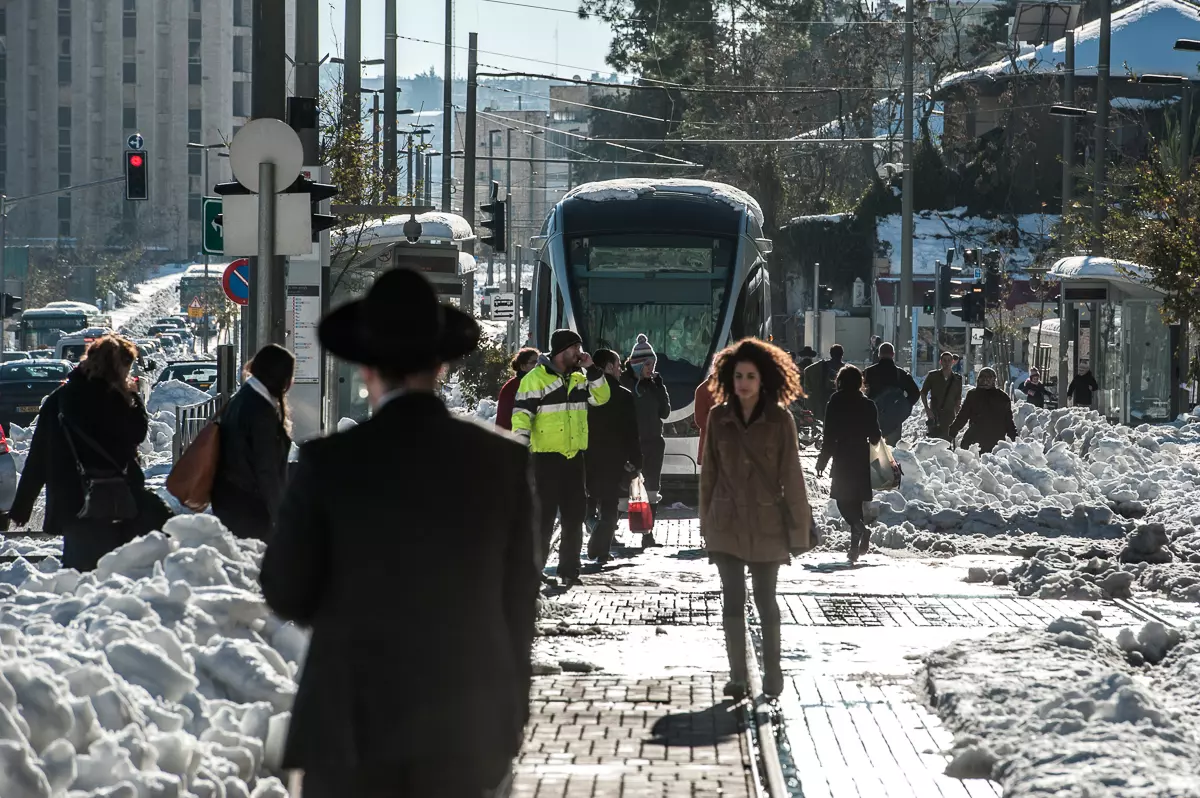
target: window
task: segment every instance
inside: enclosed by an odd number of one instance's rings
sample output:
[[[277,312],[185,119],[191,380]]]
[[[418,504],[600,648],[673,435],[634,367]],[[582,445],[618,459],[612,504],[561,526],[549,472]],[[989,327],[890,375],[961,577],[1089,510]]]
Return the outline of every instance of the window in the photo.
[[[71,178],[70,174],[60,174],[58,181],[58,188],[62,189],[67,188],[71,186]]]
[[[239,27],[246,26],[244,10],[243,0],[233,0],[233,25]]]
[[[72,124],[72,114],[70,106],[60,106],[58,109],[58,126],[61,128],[69,128]]]
[[[136,84],[136,63],[130,62],[123,63],[123,84]]]
[[[71,132],[70,128],[60,128],[58,132],[59,140],[59,147],[69,147],[70,145]]]
[[[202,176],[202,159],[206,153],[198,149],[188,149],[188,174],[192,176]]]
[[[233,36],[233,71],[238,72],[243,72],[247,71],[246,67],[245,50],[245,38],[242,36]]]
[[[71,36],[71,17],[69,11],[64,13],[60,11],[58,18],[58,36],[68,37]]]
[[[202,221],[202,199],[198,196],[190,196],[188,202],[188,215],[189,221]]]
[[[71,83],[72,63],[69,56],[59,56],[58,63],[58,85],[68,85]]]
[[[200,85],[202,76],[201,65],[197,63],[190,63],[188,66],[188,77],[189,85]]]
[[[201,32],[202,28],[200,19],[189,19],[188,25],[189,37],[188,35],[189,41],[200,41],[202,37]]]
[[[71,197],[60,197],[57,199],[58,209],[58,219],[71,219]]]
[[[123,0],[123,8],[124,12],[136,12],[136,0]]]
[[[136,38],[137,34],[137,17],[133,14],[126,13],[123,17],[122,24],[122,33],[125,38]]]
[[[189,131],[199,131],[202,126],[202,113],[201,109],[189,109],[188,114],[188,127]],[[199,141],[199,139],[194,133],[190,141]]]
[[[201,14],[201,0],[192,0],[191,7],[192,13],[197,14]]]
[[[136,130],[137,126],[137,112],[135,107],[124,107],[122,113],[122,125],[125,130]]]
[[[58,225],[58,233],[59,237],[70,237],[71,233],[71,226],[69,218],[65,219],[60,219]]]
[[[233,108],[232,112],[234,117],[244,117],[248,115],[246,105],[246,83],[242,82],[235,82],[233,88]]]
[[[0,35],[7,35],[7,24],[6,7],[0,7]]]
[[[70,173],[72,165],[71,152],[70,148],[60,148],[58,158],[58,169],[59,173]]]

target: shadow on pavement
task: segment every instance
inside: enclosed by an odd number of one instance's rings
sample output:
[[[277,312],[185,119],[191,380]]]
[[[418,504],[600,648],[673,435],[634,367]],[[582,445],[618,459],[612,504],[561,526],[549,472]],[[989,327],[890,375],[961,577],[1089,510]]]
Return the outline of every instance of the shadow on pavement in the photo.
[[[852,563],[846,561],[816,564],[804,563],[802,567],[806,570],[821,573],[834,573],[842,571],[857,570],[874,567],[879,567],[883,565],[882,563],[866,563],[862,562]]]
[[[676,559],[687,560],[704,559],[707,555],[707,550],[703,549],[685,549],[669,554],[668,556]]]
[[[695,748],[715,745],[740,733],[739,713],[734,711],[734,703],[727,699],[716,705],[702,711],[673,713],[659,719],[652,728],[652,742],[662,745]]]

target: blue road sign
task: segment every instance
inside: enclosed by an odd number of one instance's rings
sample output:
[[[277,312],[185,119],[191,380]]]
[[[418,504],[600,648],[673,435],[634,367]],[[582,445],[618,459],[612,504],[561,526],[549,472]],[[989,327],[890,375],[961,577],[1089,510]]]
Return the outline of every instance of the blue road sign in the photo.
[[[250,283],[249,260],[243,258],[230,263],[224,272],[222,281],[223,289],[227,297],[236,304],[244,306],[249,303]]]

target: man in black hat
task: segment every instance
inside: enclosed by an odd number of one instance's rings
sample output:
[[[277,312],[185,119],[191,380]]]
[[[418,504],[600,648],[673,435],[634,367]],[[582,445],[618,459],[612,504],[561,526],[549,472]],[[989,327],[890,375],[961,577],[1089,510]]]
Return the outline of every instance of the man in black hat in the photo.
[[[583,452],[588,449],[588,409],[608,402],[612,393],[603,372],[583,350],[581,336],[569,329],[559,329],[551,335],[551,352],[539,358],[538,364],[522,378],[512,414],[512,431],[527,440],[532,453],[540,521],[539,534],[543,568],[548,557],[555,516],[560,516],[561,533],[557,574],[564,586],[571,587],[579,578],[583,525],[586,514],[586,490]]]
[[[470,316],[439,303],[432,285],[415,271],[400,269],[382,274],[366,297],[331,312],[320,325],[320,341],[334,355],[360,365],[374,416],[356,428],[305,444],[279,513],[278,528],[264,555],[260,578],[266,602],[281,617],[312,628],[312,638],[295,699],[283,767],[304,770],[304,798],[333,796],[482,798],[507,779],[527,722],[531,675],[530,656],[539,586],[527,452],[517,441],[448,412],[435,390],[440,367],[475,350],[480,330]]]

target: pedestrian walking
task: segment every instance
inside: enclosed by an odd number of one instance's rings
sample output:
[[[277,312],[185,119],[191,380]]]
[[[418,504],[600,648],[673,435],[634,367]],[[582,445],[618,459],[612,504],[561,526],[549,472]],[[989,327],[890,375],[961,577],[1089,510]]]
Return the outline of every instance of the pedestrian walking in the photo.
[[[36,500],[44,486],[47,498],[42,532],[63,537],[63,567],[86,571],[94,570],[101,556],[142,535],[161,529],[172,513],[156,495],[145,489],[145,479],[138,457],[138,448],[147,435],[148,421],[145,406],[129,374],[138,354],[134,344],[121,336],[105,335],[89,345],[81,361],[64,384],[44,399],[10,513],[10,520],[21,527],[28,523]]]
[[[548,558],[555,518],[559,515],[561,532],[557,574],[564,587],[571,587],[579,581],[583,526],[586,513],[585,452],[589,446],[588,423],[589,407],[604,405],[612,394],[604,374],[583,350],[581,337],[570,329],[559,329],[551,335],[551,353],[539,357],[537,365],[522,379],[514,407],[512,422],[513,432],[525,438],[532,453],[539,521],[539,539],[543,569]]]
[[[974,444],[979,444],[981,454],[993,451],[998,442],[1006,437],[1015,441],[1016,431],[1010,398],[1005,392],[997,387],[997,374],[991,367],[985,367],[978,374],[977,387],[967,393],[962,406],[949,431],[951,442],[955,439],[959,431],[967,427],[960,446],[965,449]]]
[[[589,516],[596,515],[596,521],[590,534],[587,549],[588,556],[601,566],[611,559],[610,550],[618,524],[619,499],[628,495],[632,478],[643,468],[634,396],[619,382],[622,372],[620,356],[612,350],[602,349],[592,354],[595,365],[603,371],[610,390],[610,399],[604,405],[588,407],[588,433],[589,443],[585,458],[589,503]]]
[[[223,410],[218,421],[219,441],[218,463],[211,495],[213,513],[237,538],[267,540],[273,532],[286,481],[288,456],[291,448],[289,415],[286,395],[292,384],[296,360],[291,352],[277,344],[269,344],[257,352],[247,367],[248,377]]]
[[[887,442],[893,446],[899,442],[904,421],[908,419],[920,396],[920,390],[910,374],[895,365],[895,349],[892,343],[881,343],[878,350],[878,362],[867,368],[863,374],[868,398],[876,403],[879,425]]]
[[[872,498],[870,466],[870,446],[878,443],[881,437],[876,404],[863,395],[863,374],[856,366],[846,365],[837,376],[837,390],[829,402],[822,445],[816,466],[818,477],[832,460],[830,496],[835,500],[840,514],[850,527],[849,561],[853,563],[869,551],[870,535],[864,520],[863,504]]]
[[[305,444],[279,512],[280,526],[266,547],[260,578],[266,603],[282,618],[312,628],[311,641],[295,698],[282,762],[284,769],[302,769],[304,798],[481,798],[510,774],[528,716],[538,583],[527,452],[518,441],[450,413],[436,392],[439,370],[476,348],[480,330],[470,315],[439,303],[432,285],[416,271],[400,268],[382,274],[366,296],[332,311],[319,326],[320,341],[329,353],[360,366],[373,417],[351,429]],[[464,500],[463,481],[477,473],[488,478],[471,480],[469,500]],[[381,617],[393,628],[380,635]]]
[[[829,348],[829,358],[812,363],[802,371],[803,379],[803,389],[806,396],[805,402],[810,411],[822,422],[827,404],[835,389],[835,377],[843,366],[844,348],[836,343]]]
[[[668,393],[661,376],[656,370],[657,356],[651,344],[644,334],[639,334],[627,362],[621,381],[622,385],[631,391],[635,398],[640,442],[643,459],[643,475],[650,503],[655,505],[661,500],[660,484],[665,452],[665,438],[663,434],[663,423],[670,415],[671,405]],[[644,545],[653,543],[652,535],[643,535]]]
[[[950,440],[949,429],[958,412],[962,402],[963,384],[961,376],[953,372],[954,356],[951,352],[942,352],[939,359],[940,369],[929,372],[920,391],[920,397],[925,409],[927,420],[927,433],[929,437]]]
[[[1053,396],[1054,394],[1050,392],[1047,385],[1041,381],[1041,376],[1039,368],[1033,367],[1030,371],[1028,378],[1018,385],[1018,390],[1025,395],[1027,401],[1039,408],[1044,408],[1047,395]]]
[[[749,569],[762,630],[764,662],[763,692],[770,698],[780,695],[783,685],[780,644],[780,615],[775,595],[779,567],[811,547],[812,516],[799,457],[797,431],[788,407],[801,393],[799,372],[783,350],[757,339],[745,339],[718,353],[711,383],[717,403],[710,414],[701,479],[701,531],[709,557],[719,571],[722,587],[723,624],[731,677],[724,694],[740,700],[747,691],[745,571]]]
[[[512,413],[520,383],[523,378],[536,364],[540,353],[535,347],[524,347],[518,351],[512,360],[510,365],[515,375],[504,383],[499,393],[497,403],[497,414],[495,423],[498,428],[512,431]]]
[[[815,362],[818,357],[818,353],[810,346],[805,346],[797,353],[795,361],[799,372],[803,375],[806,368],[810,365]]]
[[[1099,391],[1099,385],[1091,372],[1089,364],[1085,361],[1081,361],[1076,375],[1069,384],[1067,390],[1067,397],[1072,400],[1073,405],[1079,407],[1091,407],[1094,393]]]

